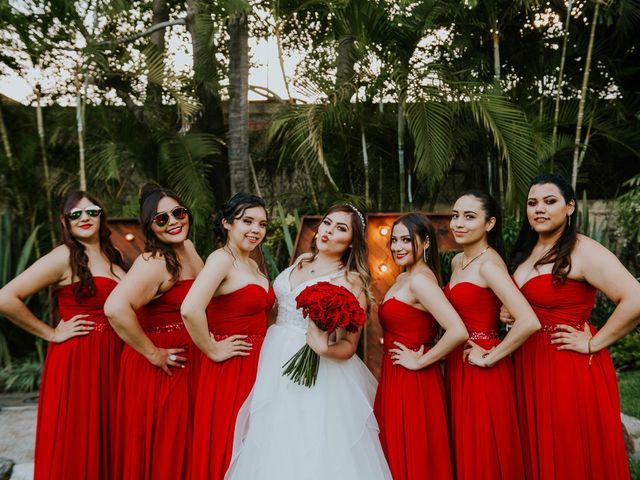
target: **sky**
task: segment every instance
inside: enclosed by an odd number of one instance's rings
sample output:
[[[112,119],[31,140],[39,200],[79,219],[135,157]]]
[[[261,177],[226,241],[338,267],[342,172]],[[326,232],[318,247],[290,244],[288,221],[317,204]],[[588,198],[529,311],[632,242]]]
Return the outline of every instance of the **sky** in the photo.
[[[252,67],[249,76],[249,84],[264,87],[272,91],[282,98],[286,99],[287,95],[278,60],[277,49],[275,38],[261,39],[250,38],[250,51]],[[29,104],[33,99],[33,86],[39,82],[45,91],[47,85],[52,86],[61,79],[52,78],[50,72],[39,72],[33,68],[23,79],[16,74],[6,75],[0,75],[0,93],[24,104]],[[178,25],[168,39],[168,48],[175,70],[179,72],[188,72],[192,67],[192,60],[189,42],[182,41],[179,29],[184,28]],[[294,53],[284,57],[285,69],[293,97],[308,100],[302,92],[296,90],[291,83],[296,66],[301,56]],[[250,91],[249,100],[264,100],[263,96]],[[74,104],[75,99],[61,99],[60,104]]]

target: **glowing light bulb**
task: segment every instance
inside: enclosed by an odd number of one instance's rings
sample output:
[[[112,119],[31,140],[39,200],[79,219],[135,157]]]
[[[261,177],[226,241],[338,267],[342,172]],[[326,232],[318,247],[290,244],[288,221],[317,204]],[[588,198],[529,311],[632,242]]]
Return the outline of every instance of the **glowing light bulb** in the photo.
[[[379,234],[382,236],[387,236],[389,233],[389,227],[385,226],[383,226],[379,228]]]
[[[135,236],[131,233],[129,233],[125,235],[125,239],[130,242],[134,240],[135,238]]]
[[[384,264],[380,264],[378,268],[382,273],[386,273],[388,270],[389,269],[387,265],[383,263]]]

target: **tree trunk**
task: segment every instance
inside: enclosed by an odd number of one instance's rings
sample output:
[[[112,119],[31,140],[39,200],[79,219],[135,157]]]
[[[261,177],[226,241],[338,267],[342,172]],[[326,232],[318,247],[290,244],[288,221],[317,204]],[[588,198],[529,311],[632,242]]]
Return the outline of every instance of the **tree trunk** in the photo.
[[[251,192],[251,178],[249,162],[249,129],[248,82],[249,64],[248,41],[248,16],[243,11],[230,15],[228,22],[229,46],[229,89],[230,93],[229,110],[229,131],[228,135],[230,182],[231,194],[241,191]]]
[[[337,57],[336,64],[336,87],[339,92],[339,99],[348,103],[356,90],[353,81],[355,75],[354,64],[354,58],[355,38],[352,34],[341,35],[338,41]]]
[[[552,153],[550,167],[550,171],[553,172],[554,168],[554,161],[557,145],[558,123],[559,119],[562,84],[566,58],[569,34],[569,29],[572,5],[573,1],[569,0],[567,4],[567,14],[564,25],[563,45],[562,46],[560,63],[558,75],[556,97],[555,96],[554,113],[552,139]]]
[[[0,104],[0,135],[2,139],[5,156],[7,157],[9,168],[13,170],[14,166],[14,160],[10,142],[4,119],[1,102]]]
[[[79,160],[79,186],[80,190],[87,191],[87,185],[85,163],[85,147],[84,143],[85,137],[85,99],[83,98],[84,90],[87,82],[87,78],[86,74],[82,86],[80,83],[80,66],[77,67],[75,83],[76,89],[76,117],[78,138]]]
[[[402,100],[398,104],[397,128],[398,142],[398,153],[399,175],[399,189],[400,201],[399,210],[404,212],[404,202],[406,193],[405,182],[405,147],[404,143],[405,129],[404,106]]]
[[[191,37],[193,57],[195,91],[201,106],[200,114],[191,127],[191,131],[212,134],[219,138],[223,138],[226,132],[221,98],[218,89],[218,64],[213,51],[206,41],[209,31],[213,29],[210,17],[200,14],[198,0],[187,0],[188,7],[187,28]],[[229,164],[227,160],[226,149],[222,146],[220,154],[209,156],[206,160],[212,167],[209,174],[208,179],[217,204],[223,204],[229,196],[229,187],[228,178]]]
[[[152,5],[152,27],[159,24],[169,21],[169,11],[166,0],[153,0]],[[146,89],[146,103],[155,108],[160,108],[162,105],[162,86],[148,82]],[[151,43],[160,54],[165,51],[165,28],[161,28],[150,33],[149,38]]]
[[[371,205],[370,204],[370,198],[369,175],[369,161],[367,143],[365,133],[364,125],[361,121],[361,139],[363,162],[364,175],[365,187],[365,201],[367,206]]]
[[[580,165],[580,158],[581,134],[584,117],[584,109],[585,107],[592,55],[595,38],[595,31],[599,13],[600,3],[596,3],[593,16],[588,47],[583,76],[583,79],[578,111],[574,148],[571,182],[572,187],[576,190],[578,172]]]
[[[50,228],[50,236],[52,247],[53,249],[57,243],[56,232],[53,220],[51,191],[51,187],[45,137],[41,100],[41,94],[40,85],[36,85],[35,94],[36,92],[36,112],[37,128],[40,144],[41,154],[43,166],[45,185],[45,190],[47,201],[46,211]]]

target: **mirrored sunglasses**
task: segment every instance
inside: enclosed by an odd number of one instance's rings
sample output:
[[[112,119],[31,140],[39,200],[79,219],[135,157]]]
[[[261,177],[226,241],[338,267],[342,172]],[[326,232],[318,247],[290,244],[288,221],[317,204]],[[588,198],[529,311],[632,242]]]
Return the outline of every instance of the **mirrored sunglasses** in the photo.
[[[188,209],[184,207],[178,206],[167,212],[162,212],[158,213],[154,216],[153,221],[158,227],[164,227],[169,221],[169,215],[173,216],[174,219],[178,220],[182,220],[186,218],[188,214]]]
[[[100,216],[102,212],[101,208],[97,206],[89,206],[84,208],[74,208],[66,215],[68,219],[72,220],[76,220],[81,217],[83,212],[86,212],[89,217],[95,218]]]

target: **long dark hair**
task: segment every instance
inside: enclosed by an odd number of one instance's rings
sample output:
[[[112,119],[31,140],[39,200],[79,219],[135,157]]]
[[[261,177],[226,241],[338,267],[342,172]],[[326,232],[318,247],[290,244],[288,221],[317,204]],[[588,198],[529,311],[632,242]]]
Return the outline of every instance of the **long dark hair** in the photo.
[[[502,213],[499,205],[493,196],[483,191],[477,190],[469,190],[462,193],[458,198],[458,199],[465,196],[471,196],[475,198],[480,202],[486,217],[486,222],[493,216],[495,219],[495,223],[492,229],[487,234],[487,243],[504,259],[504,244],[502,232],[503,224]]]
[[[338,212],[350,214],[352,236],[351,247],[346,249],[340,259],[345,268],[346,272],[354,272],[358,274],[362,280],[365,292],[369,305],[372,305],[375,301],[370,289],[371,279],[371,275],[368,263],[368,249],[366,239],[366,220],[363,214],[353,206],[349,204],[339,204],[331,206],[322,218],[321,223],[328,215]],[[318,250],[316,245],[317,233],[317,229],[311,241],[311,246],[312,258],[303,260],[299,263],[298,267],[301,268],[303,263],[313,261],[318,254]]]
[[[398,217],[393,224],[391,230],[397,225],[402,225],[406,227],[409,233],[411,239],[412,251],[414,262],[425,262],[435,275],[440,285],[442,282],[441,268],[435,229],[432,224],[427,215],[417,212],[411,212]],[[424,254],[417,254],[416,243],[417,237],[424,241],[429,240],[429,246],[426,252],[426,260]]]
[[[99,237],[100,249],[110,262],[110,271],[115,277],[119,278],[113,269],[113,264],[127,270],[120,251],[116,249],[111,240],[111,231],[108,226],[108,217],[102,204],[92,195],[85,191],[78,190],[68,194],[63,201],[61,212],[61,236],[60,245],[66,245],[70,252],[70,264],[73,278],[77,277],[79,281],[74,288],[74,295],[77,301],[95,295],[95,284],[88,264],[89,260],[84,245],[71,234],[71,224],[67,216],[74,207],[84,198],[101,208],[102,212],[99,218]]]
[[[151,253],[151,257],[161,254],[165,260],[167,270],[171,276],[172,282],[179,278],[181,267],[176,254],[171,245],[164,242],[159,239],[152,229],[153,220],[157,213],[157,207],[160,200],[165,197],[173,198],[180,206],[185,206],[176,193],[169,189],[164,188],[154,182],[148,182],[142,186],[139,199],[140,207],[140,221],[145,239],[145,251]],[[193,220],[190,210],[188,214],[189,224],[189,234],[191,231],[191,227]]]
[[[552,273],[554,284],[563,283],[566,279],[571,269],[571,253],[577,240],[577,222],[578,202],[574,191],[570,184],[561,176],[553,174],[545,174],[535,177],[532,181],[529,188],[535,185],[552,184],[559,189],[566,203],[574,202],[574,210],[565,224],[561,235],[552,248],[535,263],[534,268],[546,264],[553,263]],[[511,256],[510,267],[512,272],[529,257],[540,236],[532,228],[525,216]]]
[[[218,212],[214,220],[214,233],[219,246],[222,247],[226,246],[228,242],[228,232],[224,227],[223,220],[230,224],[242,217],[247,209],[257,207],[263,208],[268,217],[266,204],[263,198],[259,196],[242,192],[238,192],[227,201]],[[265,270],[265,263],[262,251],[258,246],[256,254],[259,260],[259,265],[262,270]]]

